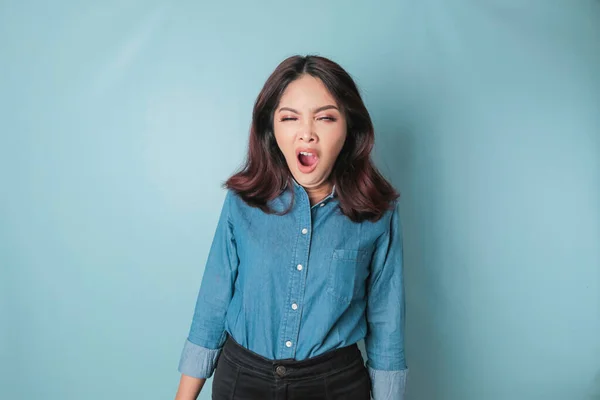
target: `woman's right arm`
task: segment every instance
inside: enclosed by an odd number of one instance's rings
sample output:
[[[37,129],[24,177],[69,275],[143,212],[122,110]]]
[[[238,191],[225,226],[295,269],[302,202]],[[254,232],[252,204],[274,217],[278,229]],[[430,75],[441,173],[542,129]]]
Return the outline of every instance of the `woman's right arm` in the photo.
[[[226,196],[206,264],[199,291],[189,333],[184,345],[179,364],[178,370],[182,374],[176,398],[178,400],[195,400],[206,380],[211,377],[215,369],[221,350],[226,338],[225,321],[227,310],[233,294],[239,261],[230,210],[232,199],[232,193],[228,192]]]
[[[192,377],[182,374],[179,384],[178,390],[176,394],[175,400],[196,400],[201,390],[205,383],[206,379],[202,378],[196,378]]]

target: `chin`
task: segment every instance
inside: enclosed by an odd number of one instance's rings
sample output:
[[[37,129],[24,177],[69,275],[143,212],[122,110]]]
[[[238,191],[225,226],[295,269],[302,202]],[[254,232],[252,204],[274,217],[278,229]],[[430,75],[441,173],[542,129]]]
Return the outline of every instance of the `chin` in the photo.
[[[294,175],[294,178],[298,184],[302,185],[301,186],[310,188],[319,186],[326,182],[327,180],[322,177],[312,176],[299,173]]]

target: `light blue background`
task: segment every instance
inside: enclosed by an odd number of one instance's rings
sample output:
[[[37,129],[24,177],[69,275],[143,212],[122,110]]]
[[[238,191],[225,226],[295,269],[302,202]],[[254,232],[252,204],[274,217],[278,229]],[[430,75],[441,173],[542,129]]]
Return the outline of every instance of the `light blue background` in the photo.
[[[18,400],[168,399],[174,396],[179,377],[176,370],[224,192],[218,187],[244,158],[252,104],[266,77],[285,56],[316,52],[340,62],[357,80],[376,124],[376,161],[402,192],[407,288],[407,357],[410,367],[409,400],[501,400],[600,399],[600,1],[435,0],[362,2],[286,2],[116,1],[99,2],[1,1],[0,15],[0,398]],[[200,399],[209,399],[210,381]]]

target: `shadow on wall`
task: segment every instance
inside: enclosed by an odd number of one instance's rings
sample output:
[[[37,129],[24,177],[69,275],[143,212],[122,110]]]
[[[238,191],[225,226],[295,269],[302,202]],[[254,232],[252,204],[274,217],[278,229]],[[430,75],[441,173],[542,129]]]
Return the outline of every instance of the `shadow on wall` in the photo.
[[[407,396],[410,400],[414,395],[412,388],[418,387],[421,398],[439,399],[444,397],[441,389],[444,385],[439,380],[443,373],[439,370],[452,361],[443,359],[452,343],[444,335],[444,330],[440,323],[444,319],[436,317],[439,312],[436,308],[436,297],[443,293],[442,282],[439,280],[437,254],[420,250],[430,248],[441,248],[443,239],[441,231],[433,228],[439,226],[440,212],[436,194],[441,186],[442,176],[433,168],[427,168],[426,165],[436,165],[426,158],[435,157],[437,144],[434,137],[423,135],[417,141],[417,135],[428,126],[416,110],[407,104],[400,105],[395,101],[396,106],[385,105],[375,106],[376,131],[377,139],[375,159],[383,174],[390,179],[400,193],[400,208],[403,237],[405,290],[406,296],[407,318],[405,337],[405,347],[407,363],[410,371],[407,386]],[[424,145],[429,150],[416,149]]]
[[[432,228],[438,225],[434,221],[441,218],[435,194],[436,190],[441,187],[442,176],[432,168],[422,168],[425,164],[434,165],[426,157],[435,157],[437,144],[436,138],[421,134],[421,130],[428,130],[427,118],[424,114],[426,107],[417,107],[418,95],[413,96],[405,102],[391,96],[399,93],[385,83],[371,91],[370,96],[379,100],[368,105],[375,127],[376,143],[374,153],[374,159],[379,169],[400,193],[400,208],[403,237],[407,315],[405,338],[405,354],[410,372],[407,385],[407,398],[412,399],[414,395],[411,388],[418,387],[421,398],[439,399],[444,397],[438,378],[444,374],[435,373],[444,366],[457,360],[443,360],[444,355],[454,345],[443,335],[444,329],[439,324],[443,319],[435,319],[437,312],[432,297],[419,295],[423,293],[434,296],[443,292],[436,271],[435,254],[420,252],[424,248],[439,248],[442,244],[442,232]],[[358,346],[366,360],[366,353],[363,340]],[[427,151],[416,149],[417,145],[427,147]],[[410,356],[419,353],[419,358]],[[419,140],[415,139],[417,135],[421,135]]]
[[[591,391],[590,400],[600,400],[600,371],[599,369],[597,373],[593,382],[591,386]]]

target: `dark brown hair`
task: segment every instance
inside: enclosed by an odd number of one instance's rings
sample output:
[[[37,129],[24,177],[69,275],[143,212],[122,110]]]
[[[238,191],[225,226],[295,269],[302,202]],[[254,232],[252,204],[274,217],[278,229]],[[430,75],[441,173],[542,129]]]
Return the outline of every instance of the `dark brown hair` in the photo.
[[[354,82],[348,73],[338,64],[324,57],[310,55],[305,57],[299,56],[292,56],[281,62],[267,80],[254,105],[247,158],[241,170],[227,180],[225,186],[235,192],[248,204],[273,214],[267,203],[278,196],[284,187],[291,184],[292,177],[283,155],[276,142],[273,129],[274,113],[284,91],[289,84],[303,75],[308,74],[321,80],[337,102],[347,121],[347,135],[345,143],[334,165],[330,178],[334,185],[342,213],[355,222],[367,220],[376,221],[390,208],[399,196],[392,186],[380,173],[373,164],[370,156],[374,143],[374,131],[371,119]]]

